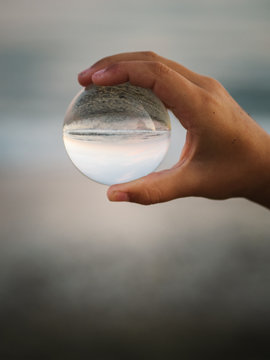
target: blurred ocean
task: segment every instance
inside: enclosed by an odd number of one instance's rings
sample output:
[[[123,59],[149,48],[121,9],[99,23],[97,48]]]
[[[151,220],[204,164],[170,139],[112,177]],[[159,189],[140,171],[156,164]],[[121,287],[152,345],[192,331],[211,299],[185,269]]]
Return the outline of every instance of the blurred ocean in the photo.
[[[270,2],[266,0],[209,0],[155,1],[91,0],[65,1],[14,0],[0,2],[0,247],[0,359],[196,359],[200,358],[237,359],[269,359],[270,303],[269,279],[270,273],[270,220],[269,211],[253,203],[240,199],[216,202],[204,199],[183,199],[148,207],[131,204],[112,204],[106,200],[106,187],[90,181],[74,168],[65,151],[62,139],[63,118],[69,102],[80,89],[76,79],[78,73],[103,56],[124,51],[153,50],[198,72],[217,78],[255,120],[270,133]],[[162,167],[171,166],[176,162],[184,142],[185,132],[173,117],[171,146]]]

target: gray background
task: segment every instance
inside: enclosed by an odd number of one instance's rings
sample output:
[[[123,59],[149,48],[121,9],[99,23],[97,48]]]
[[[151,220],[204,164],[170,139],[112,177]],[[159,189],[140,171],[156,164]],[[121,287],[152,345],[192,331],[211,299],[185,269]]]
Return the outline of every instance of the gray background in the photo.
[[[267,344],[270,327],[269,256],[270,224],[269,210],[242,199],[217,202],[204,199],[183,199],[148,207],[131,204],[110,204],[106,198],[106,187],[90,181],[75,169],[66,155],[62,141],[62,123],[67,106],[80,87],[76,80],[77,73],[104,56],[124,51],[151,50],[173,59],[198,72],[215,77],[220,80],[245,109],[268,131],[270,110],[270,2],[261,0],[110,1],[0,0],[0,9],[0,234],[0,359],[195,359],[202,358],[235,359],[266,359],[270,357]],[[162,167],[168,167],[177,161],[186,134],[174,118],[171,149]]]

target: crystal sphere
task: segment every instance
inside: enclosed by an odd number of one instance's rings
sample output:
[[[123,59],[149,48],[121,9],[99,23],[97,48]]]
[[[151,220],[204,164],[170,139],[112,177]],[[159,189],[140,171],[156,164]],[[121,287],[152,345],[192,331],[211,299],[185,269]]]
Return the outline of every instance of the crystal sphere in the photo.
[[[109,185],[126,182],[142,177],[154,171],[160,164],[168,150],[170,139],[170,120],[169,115],[164,105],[154,94],[151,90],[131,85],[129,82],[115,86],[100,86],[90,85],[77,94],[69,106],[65,116],[63,130],[63,138],[66,150],[73,163],[84,175],[97,182]]]

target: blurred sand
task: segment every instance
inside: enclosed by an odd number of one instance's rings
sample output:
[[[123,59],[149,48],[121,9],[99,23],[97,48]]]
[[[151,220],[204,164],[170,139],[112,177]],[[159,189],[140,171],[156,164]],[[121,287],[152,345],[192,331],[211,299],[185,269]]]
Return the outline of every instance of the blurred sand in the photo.
[[[261,207],[241,199],[219,202],[200,199],[184,199],[148,207],[131,204],[112,204],[105,199],[106,187],[93,183],[69,166],[56,170],[6,171],[1,174],[0,195],[2,204],[0,218],[1,237],[0,270],[2,346],[0,350],[1,358],[27,359],[36,358],[42,352],[44,359],[83,359],[87,357],[92,359],[157,358],[197,358],[202,352],[209,356],[224,350],[219,359],[245,358],[264,359],[270,324],[269,259],[270,240],[269,212]]]

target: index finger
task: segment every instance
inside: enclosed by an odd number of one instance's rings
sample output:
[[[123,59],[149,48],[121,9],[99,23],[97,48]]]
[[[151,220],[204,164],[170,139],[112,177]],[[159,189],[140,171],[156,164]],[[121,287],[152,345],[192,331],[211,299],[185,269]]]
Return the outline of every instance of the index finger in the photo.
[[[129,81],[133,85],[151,89],[160,99],[179,119],[183,126],[187,129],[194,125],[192,123],[196,117],[192,116],[196,111],[196,100],[201,89],[183,76],[160,62],[140,61],[129,61],[127,62],[119,62],[96,72],[92,76],[92,80],[94,84],[102,86],[115,85]]]
[[[89,68],[85,70],[78,75],[78,80],[81,85],[86,86],[90,84],[92,80],[92,75],[97,71],[101,69],[117,62],[128,61],[150,61],[159,62],[165,65],[178,73],[183,76],[190,81],[199,86],[203,85],[204,78],[203,76],[192,71],[180,64],[176,62],[163,57],[151,51],[144,51],[140,52],[134,52],[122,53],[106,57],[100,60],[94,64]]]

